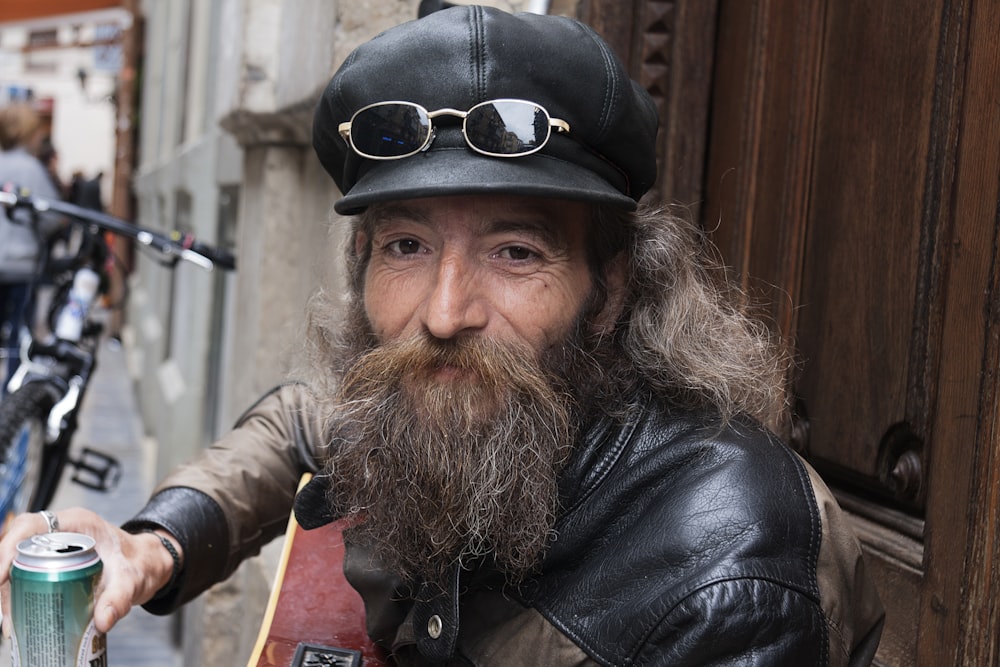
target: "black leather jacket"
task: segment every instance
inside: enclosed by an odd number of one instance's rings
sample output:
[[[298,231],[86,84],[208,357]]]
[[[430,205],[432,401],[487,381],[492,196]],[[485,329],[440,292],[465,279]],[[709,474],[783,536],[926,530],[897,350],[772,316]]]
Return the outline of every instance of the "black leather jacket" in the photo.
[[[485,566],[456,575],[451,590],[405,589],[391,577],[373,569],[357,544],[349,549],[346,574],[365,599],[371,636],[393,650],[400,664],[551,665],[867,665],[873,660],[884,615],[854,538],[832,496],[808,465],[764,430],[743,421],[720,429],[705,419],[671,413],[647,399],[622,424],[603,419],[589,430],[561,480],[564,505],[555,540],[538,575],[516,590],[504,587],[502,577]],[[250,430],[219,445],[229,454],[209,451],[204,461],[171,477],[129,526],[162,525],[180,537],[188,562],[211,561],[210,573],[182,577],[177,587],[146,607],[155,612],[168,611],[228,573],[268,536],[245,526],[234,527],[234,514],[244,522],[252,517],[232,495],[247,491],[244,472],[220,471],[207,476],[202,471],[232,464],[237,449],[296,433],[315,433],[298,418],[301,397],[280,396],[263,402],[236,432]],[[319,522],[308,506],[298,508],[302,524]],[[440,618],[441,635],[428,635],[430,617]],[[285,441],[284,455],[306,465]],[[261,458],[243,448],[242,461]]]

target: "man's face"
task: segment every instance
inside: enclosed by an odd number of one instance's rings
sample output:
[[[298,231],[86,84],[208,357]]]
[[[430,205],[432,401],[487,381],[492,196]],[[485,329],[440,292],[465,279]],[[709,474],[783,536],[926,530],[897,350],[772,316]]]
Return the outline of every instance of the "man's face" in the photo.
[[[480,335],[498,342],[519,344],[540,353],[565,338],[591,291],[592,283],[585,252],[585,229],[589,218],[586,204],[510,196],[463,196],[413,200],[383,206],[373,227],[370,258],[364,280],[364,308],[372,329],[382,344],[424,333],[443,340]],[[369,241],[362,233],[356,241],[361,247]]]
[[[609,296],[599,313],[592,312],[597,302],[584,241],[591,214],[585,205],[514,197],[454,197],[403,202],[376,208],[356,240],[358,255],[370,255],[362,273],[363,301],[354,301],[341,335],[348,343],[331,366],[344,369],[334,401],[331,440],[334,444],[327,466],[333,513],[366,517],[354,530],[388,568],[406,576],[440,577],[452,566],[486,554],[515,579],[536,565],[548,542],[558,511],[558,477],[575,443],[578,413],[577,392],[592,390],[603,376],[585,334],[607,323],[616,312],[615,277],[608,277]]]

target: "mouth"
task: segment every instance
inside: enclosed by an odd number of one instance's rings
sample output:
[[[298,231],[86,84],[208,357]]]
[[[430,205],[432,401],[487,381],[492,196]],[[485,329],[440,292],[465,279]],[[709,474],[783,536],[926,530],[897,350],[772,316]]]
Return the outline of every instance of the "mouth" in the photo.
[[[470,369],[452,365],[442,365],[428,370],[429,379],[443,383],[448,382],[469,381],[475,379],[475,373]]]

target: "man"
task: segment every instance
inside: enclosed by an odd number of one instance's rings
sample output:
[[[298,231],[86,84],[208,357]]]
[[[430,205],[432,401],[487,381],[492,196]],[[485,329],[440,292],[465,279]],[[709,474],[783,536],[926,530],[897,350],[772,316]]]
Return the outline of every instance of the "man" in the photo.
[[[460,6],[390,30],[357,49],[334,76],[315,111],[314,148],[343,194],[336,211],[355,215],[347,256],[351,296],[344,316],[334,295],[319,294],[309,310],[310,371],[304,382],[279,388],[250,409],[230,435],[165,480],[144,509],[121,530],[82,509],[59,512],[60,526],[96,535],[107,570],[94,615],[106,630],[134,604],[166,613],[232,573],[239,563],[281,532],[291,506],[305,528],[350,516],[345,573],[365,599],[369,634],[401,664],[665,664],[856,665],[872,660],[883,617],[855,541],[828,490],[809,467],[760,424],[783,421],[785,365],[763,332],[711,282],[693,229],[656,211],[634,211],[655,177],[656,110],[651,100],[592,30],[567,19]],[[9,564],[15,541],[47,527],[38,514],[19,517],[0,547],[0,568]],[[296,479],[315,464],[320,474],[295,497]]]

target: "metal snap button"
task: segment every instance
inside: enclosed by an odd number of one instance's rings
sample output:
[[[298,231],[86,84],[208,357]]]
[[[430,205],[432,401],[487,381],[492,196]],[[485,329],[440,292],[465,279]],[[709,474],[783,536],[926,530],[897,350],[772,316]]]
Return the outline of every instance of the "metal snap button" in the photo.
[[[433,639],[439,638],[443,629],[443,624],[441,618],[437,615],[432,615],[428,620],[427,627],[428,635]]]

